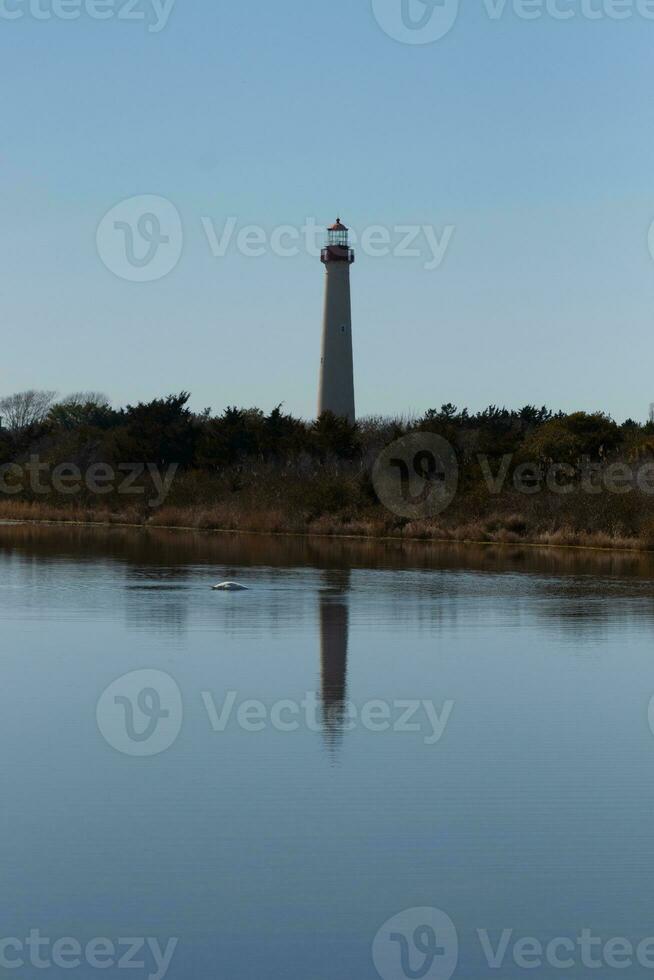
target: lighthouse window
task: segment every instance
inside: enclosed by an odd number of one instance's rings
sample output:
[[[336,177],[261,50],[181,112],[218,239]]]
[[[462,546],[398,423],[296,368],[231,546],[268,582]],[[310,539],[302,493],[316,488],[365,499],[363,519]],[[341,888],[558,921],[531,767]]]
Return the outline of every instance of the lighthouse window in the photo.
[[[347,326],[343,325],[341,327],[341,332],[344,333],[346,332],[346,327]]]

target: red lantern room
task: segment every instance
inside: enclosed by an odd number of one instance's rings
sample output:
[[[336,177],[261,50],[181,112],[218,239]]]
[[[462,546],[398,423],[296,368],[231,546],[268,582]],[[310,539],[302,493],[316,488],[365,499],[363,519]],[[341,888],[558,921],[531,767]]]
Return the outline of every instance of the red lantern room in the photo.
[[[324,264],[335,261],[346,262],[351,265],[355,260],[354,250],[349,247],[348,228],[341,221],[339,217],[334,225],[327,229],[327,242],[321,253],[321,260]]]

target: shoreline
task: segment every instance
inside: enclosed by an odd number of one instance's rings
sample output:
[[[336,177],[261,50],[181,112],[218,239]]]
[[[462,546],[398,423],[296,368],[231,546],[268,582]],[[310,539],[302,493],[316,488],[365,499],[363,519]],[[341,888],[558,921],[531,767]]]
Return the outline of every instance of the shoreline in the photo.
[[[28,526],[113,529],[148,531],[163,531],[212,535],[250,536],[343,541],[353,541],[373,543],[384,542],[446,546],[496,547],[509,548],[524,547],[530,549],[544,548],[561,551],[586,551],[607,554],[618,554],[649,555],[654,554],[654,547],[644,544],[640,547],[635,541],[632,547],[625,543],[601,544],[548,541],[485,539],[458,537],[443,537],[403,534],[376,534],[350,533],[334,531],[326,532],[307,530],[303,531],[216,527],[202,527],[190,525],[172,525],[144,522],[132,522],[116,520],[74,520],[19,517],[15,518],[0,518],[0,530],[4,527]]]

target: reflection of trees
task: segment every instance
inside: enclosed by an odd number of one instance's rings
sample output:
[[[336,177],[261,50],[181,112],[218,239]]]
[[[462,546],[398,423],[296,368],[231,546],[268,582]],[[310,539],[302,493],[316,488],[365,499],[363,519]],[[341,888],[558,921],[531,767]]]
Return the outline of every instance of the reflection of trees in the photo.
[[[364,539],[218,533],[135,528],[78,526],[44,526],[0,523],[0,551],[14,551],[40,557],[69,555],[77,560],[87,557],[114,558],[124,563],[142,566],[155,565],[160,568],[188,563],[201,563],[216,566],[261,566],[282,567],[309,566],[334,569],[355,568],[413,568],[507,572],[523,571],[547,575],[635,575],[654,577],[654,555],[644,552],[602,552],[590,550],[490,544],[486,546],[393,539]]]
[[[290,619],[308,616],[307,569],[322,569],[327,576],[324,600],[321,604],[321,633],[329,638],[329,662],[338,663],[336,636],[347,636],[348,604],[344,597],[350,586],[347,569],[368,569],[361,587],[374,586],[365,600],[383,604],[384,613],[397,629],[404,624],[437,631],[463,623],[481,625],[491,610],[510,626],[528,617],[536,624],[544,620],[590,638],[610,624],[654,619],[654,556],[646,553],[608,552],[517,546],[469,546],[393,540],[365,540],[168,531],[154,528],[142,529],[16,525],[0,525],[0,556],[7,572],[16,558],[24,571],[33,561],[40,585],[52,581],[54,589],[65,585],[67,575],[79,576],[85,564],[101,567],[105,574],[122,577],[128,589],[155,585],[151,602],[126,598],[129,626],[150,625],[167,631],[185,629],[188,603],[182,591],[172,595],[206,573],[207,586],[219,578],[238,578],[244,567],[283,569],[283,590],[269,592],[264,603],[248,603],[247,611],[236,603],[222,605],[222,629],[241,629],[245,617],[254,627],[264,625],[272,632],[286,630]],[[85,591],[80,590],[79,601],[84,603]]]

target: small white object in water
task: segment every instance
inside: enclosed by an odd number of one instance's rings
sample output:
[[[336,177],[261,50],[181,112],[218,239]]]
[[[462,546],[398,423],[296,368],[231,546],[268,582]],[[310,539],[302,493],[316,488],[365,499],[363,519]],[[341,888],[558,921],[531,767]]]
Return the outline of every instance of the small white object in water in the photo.
[[[227,581],[229,582],[224,582],[217,585],[213,586],[213,591],[247,591],[247,587],[235,582]]]

